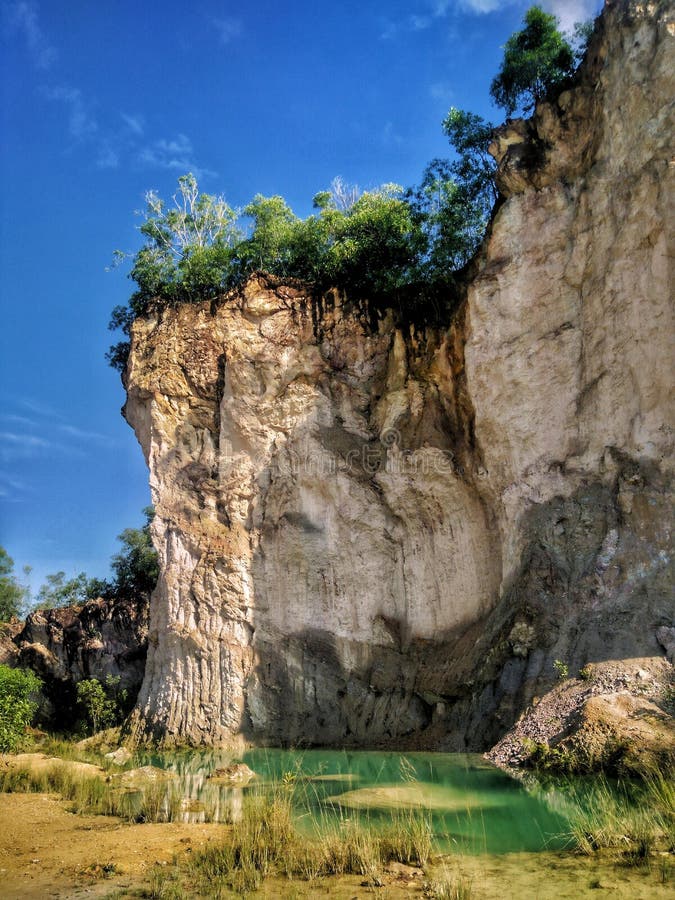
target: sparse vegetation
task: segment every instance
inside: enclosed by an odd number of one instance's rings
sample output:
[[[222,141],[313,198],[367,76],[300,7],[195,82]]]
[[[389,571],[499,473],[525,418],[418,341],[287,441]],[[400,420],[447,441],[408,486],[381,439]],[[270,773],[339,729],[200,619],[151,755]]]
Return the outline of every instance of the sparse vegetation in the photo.
[[[77,764],[70,765],[54,759],[53,764],[39,768],[9,766],[0,770],[0,793],[56,793],[69,803],[73,813],[84,814],[110,815],[119,817],[129,822],[171,822],[179,818],[182,801],[181,791],[171,781],[149,782],[133,789],[127,789],[117,778],[108,776],[103,772],[99,775],[79,771]]]
[[[606,848],[616,851],[618,860],[632,866],[652,864],[656,851],[673,851],[675,847],[673,836],[675,825],[675,790],[672,781],[657,773],[641,782],[624,782],[613,785],[603,778],[597,779],[590,786],[582,782],[569,782],[565,789],[568,799],[566,814],[570,823],[570,841],[575,848],[587,855]]]
[[[311,881],[322,877],[353,874],[376,880],[381,876],[384,866],[393,860],[419,866],[426,865],[431,855],[432,841],[430,824],[424,811],[407,811],[394,816],[389,827],[378,829],[364,816],[352,815],[348,818],[328,819],[313,822],[310,837],[298,831],[293,819],[292,789],[283,785],[265,794],[250,794],[245,798],[242,816],[220,844],[208,846],[195,855],[192,861],[192,869],[204,889],[216,890],[226,888],[238,892],[258,889],[265,877],[274,874]]]
[[[38,707],[37,696],[41,686],[41,680],[31,671],[11,668],[5,665],[0,665],[0,752],[13,752],[20,746],[24,739],[26,729],[31,723]]]
[[[473,886],[471,880],[445,866],[441,869],[436,871],[433,877],[426,886],[425,895],[432,900],[470,900],[473,895]]]
[[[553,664],[553,667],[557,677],[560,681],[567,679],[569,676],[569,668],[567,664],[562,660],[556,659]]]

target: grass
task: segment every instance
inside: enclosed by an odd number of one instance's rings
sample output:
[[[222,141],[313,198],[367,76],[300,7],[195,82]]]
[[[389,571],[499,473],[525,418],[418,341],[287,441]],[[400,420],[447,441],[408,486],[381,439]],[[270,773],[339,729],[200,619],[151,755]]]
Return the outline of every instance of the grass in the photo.
[[[433,900],[471,900],[473,893],[472,880],[454,872],[445,867],[440,873],[436,872],[433,879],[426,884],[425,895]]]
[[[8,767],[0,772],[0,793],[56,793],[70,803],[72,811],[76,813],[98,815],[114,815],[131,822],[170,822],[179,819],[182,806],[182,794],[174,784],[164,782],[150,783],[138,790],[129,791],[111,782],[109,778],[93,776],[73,771],[68,767],[55,762],[52,766],[41,771],[18,767]]]
[[[673,852],[675,848],[675,784],[661,774],[655,773],[646,777],[642,783],[624,783],[614,786],[601,777],[588,788],[571,783],[567,787],[569,805],[566,812],[570,825],[569,835],[572,846],[583,854],[592,855],[595,851],[608,849],[616,851],[620,861],[629,866],[649,866],[659,851]]]
[[[190,859],[177,868],[152,870],[148,897],[179,898],[186,878],[203,895],[214,897],[248,894],[260,889],[265,879],[271,876],[311,883],[333,876],[359,876],[377,886],[387,865],[394,861],[428,870],[427,895],[436,900],[466,900],[472,896],[473,883],[456,869],[431,856],[436,852],[430,812],[422,808],[394,809],[384,821],[365,810],[348,810],[318,802],[315,783],[296,775],[272,784],[253,786],[244,792],[242,811],[232,827],[222,827],[222,838],[191,854]],[[672,880],[672,855],[675,850],[675,782],[662,774],[654,773],[641,783],[629,782],[617,785],[601,778],[592,781],[571,780],[555,796],[564,798],[564,811],[569,824],[567,835],[570,849],[590,857],[599,851],[627,867],[646,870],[666,885]],[[114,815],[130,822],[172,822],[184,817],[180,782],[158,780],[133,790],[123,788],[115,777],[103,773],[98,777],[57,761],[42,771],[8,767],[0,769],[0,791],[57,793],[70,803],[73,812]],[[316,810],[298,818],[297,809]]]
[[[426,865],[432,850],[432,834],[428,817],[423,811],[407,811],[395,816],[389,826],[381,829],[374,828],[367,815],[354,814],[347,818],[326,818],[312,822],[311,837],[299,832],[293,820],[293,787],[282,785],[265,794],[250,794],[245,800],[241,818],[218,845],[209,846],[194,854],[190,867],[201,889],[215,891],[214,897],[227,890],[242,894],[258,889],[266,877],[273,874],[308,881],[330,876],[359,875],[372,881],[378,879],[387,863],[394,861],[415,865]]]

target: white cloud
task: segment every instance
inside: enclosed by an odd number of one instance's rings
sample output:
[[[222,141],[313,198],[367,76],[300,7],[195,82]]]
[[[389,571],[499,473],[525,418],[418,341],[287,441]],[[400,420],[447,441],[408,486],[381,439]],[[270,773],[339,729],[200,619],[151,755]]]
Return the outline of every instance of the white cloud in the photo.
[[[404,139],[396,130],[393,121],[387,121],[382,130],[381,137],[382,143],[386,146],[398,146],[404,143]]]
[[[113,443],[109,437],[101,433],[69,423],[59,412],[32,400],[22,398],[10,402],[31,411],[31,416],[12,413],[0,413],[0,421],[4,423],[0,431],[0,463],[9,463],[15,460],[53,455],[82,457],[86,455],[86,444]],[[0,480],[10,484],[10,476],[0,472]],[[19,489],[15,483],[14,488]]]
[[[433,18],[430,16],[411,15],[410,20],[410,24],[413,30],[424,30],[432,24]]]
[[[8,27],[10,32],[22,35],[32,61],[37,68],[45,70],[49,68],[56,58],[57,54],[55,48],[51,46],[43,31],[39,21],[36,4],[27,0],[21,2],[11,3],[5,9],[5,15]]]
[[[0,436],[0,462],[7,463],[20,458],[28,458],[49,453],[55,450],[62,450],[66,449],[45,438],[25,433],[19,433],[15,431],[1,431]]]
[[[143,148],[140,152],[140,159],[143,163],[160,168],[185,170],[189,169],[193,151],[192,143],[186,135],[180,134],[172,139],[159,139]]]
[[[119,155],[116,150],[111,147],[109,143],[103,142],[99,149],[99,154],[96,163],[97,167],[103,169],[114,169],[119,167]]]
[[[80,428],[76,426],[67,424],[63,425],[59,425],[58,429],[63,433],[78,440],[83,440],[99,442],[108,442],[109,438],[101,433]]]
[[[602,0],[540,0],[542,8],[556,15],[560,22],[560,28],[564,31],[572,31],[574,24],[587,20],[596,14]],[[478,14],[485,14],[493,12],[503,7],[517,5],[522,6],[524,12],[532,3],[527,0],[455,0],[455,6],[461,9]],[[450,3],[445,0],[440,0],[436,8],[443,11],[439,15],[444,14],[449,11]]]
[[[98,129],[98,125],[94,118],[89,115],[81,92],[78,88],[66,86],[48,87],[44,89],[45,96],[50,100],[64,103],[69,111],[68,129],[71,135],[75,140],[80,141],[93,137]]]
[[[198,178],[215,175],[211,170],[203,168],[195,162],[192,142],[185,134],[181,133],[171,139],[159,139],[141,149],[138,156],[140,162],[145,165],[163,169],[173,170],[183,173],[191,172]]]
[[[590,18],[594,17],[598,10],[599,3],[595,0],[548,0],[542,4],[546,10],[553,13],[559,18],[561,30],[568,32],[572,31],[575,24],[579,22],[584,22]]]
[[[465,8],[476,13],[483,14],[495,11],[501,7],[512,4],[507,0],[461,0],[460,5]]]
[[[135,135],[139,136],[144,133],[145,125],[144,119],[140,114],[133,115],[125,113],[121,113],[121,117],[131,132]]]
[[[380,37],[384,40],[392,39],[402,32],[422,31],[434,26],[438,21],[447,17],[454,11],[464,8],[476,12],[489,12],[497,8],[510,0],[424,0],[423,4],[418,2],[419,10],[398,21],[388,20],[384,25]]]
[[[452,102],[456,95],[452,86],[447,82],[434,82],[429,87],[429,93],[432,99],[448,104]]]
[[[225,45],[241,35],[243,31],[243,26],[240,20],[232,18],[220,18],[211,20],[217,32],[220,42]]]

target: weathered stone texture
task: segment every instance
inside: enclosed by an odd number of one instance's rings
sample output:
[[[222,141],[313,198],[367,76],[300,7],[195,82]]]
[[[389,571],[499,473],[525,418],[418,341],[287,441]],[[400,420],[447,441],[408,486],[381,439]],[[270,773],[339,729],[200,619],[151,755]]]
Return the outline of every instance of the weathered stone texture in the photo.
[[[538,110],[532,121],[512,124],[495,144],[504,196],[461,308],[448,330],[403,331],[388,314],[374,330],[335,296],[319,311],[308,293],[258,277],[225,302],[169,309],[134,324],[125,412],[147,456],[156,514],[152,532],[161,559],[161,578],[152,600],[148,670],[130,728],[138,738],[221,745],[243,737],[273,743],[382,743],[479,748],[498,738],[551,675],[554,658],[577,662],[662,653],[655,629],[673,627],[671,584],[672,322],[669,258],[672,248],[672,169],[673,23],[669,4],[616,2],[607,9],[579,85]]]

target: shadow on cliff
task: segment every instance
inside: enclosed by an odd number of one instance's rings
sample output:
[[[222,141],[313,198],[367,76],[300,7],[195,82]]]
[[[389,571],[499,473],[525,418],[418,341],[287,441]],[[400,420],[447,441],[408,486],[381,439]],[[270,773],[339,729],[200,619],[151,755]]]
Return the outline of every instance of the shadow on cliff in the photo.
[[[668,526],[669,482],[657,469],[613,453],[614,476],[582,484],[570,497],[557,497],[531,508],[521,521],[522,549],[520,566],[491,613],[468,626],[444,632],[432,640],[405,641],[406,622],[386,621],[388,645],[365,645],[336,638],[326,631],[307,629],[277,641],[265,637],[256,644],[257,664],[247,686],[247,721],[242,725],[246,738],[259,743],[300,746],[327,745],[482,752],[502,737],[532,700],[557,682],[556,661],[561,661],[573,675],[590,662],[662,655],[655,629],[671,623],[672,546]],[[344,659],[358,661],[346,667]]]

